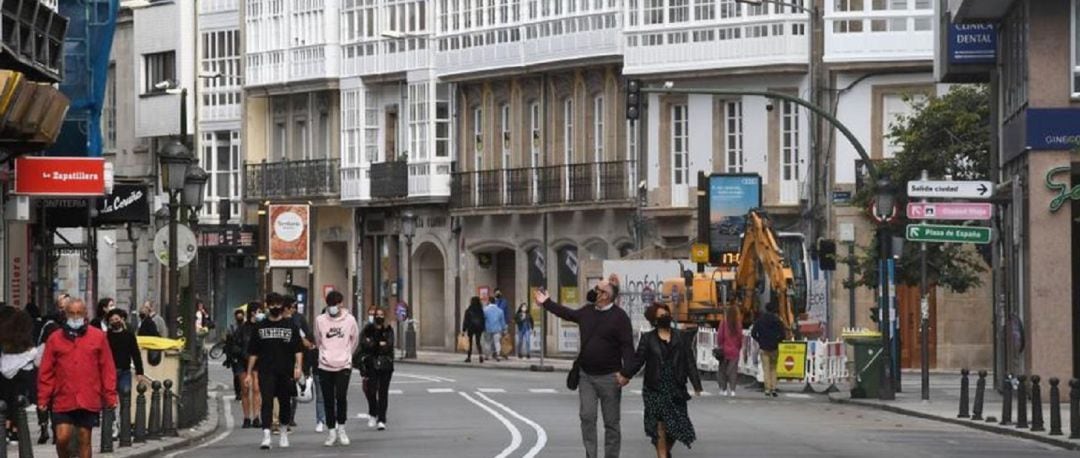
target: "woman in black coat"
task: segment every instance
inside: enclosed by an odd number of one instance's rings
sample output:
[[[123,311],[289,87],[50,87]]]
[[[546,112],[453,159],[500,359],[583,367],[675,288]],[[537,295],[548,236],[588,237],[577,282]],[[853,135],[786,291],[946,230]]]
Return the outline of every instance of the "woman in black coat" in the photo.
[[[672,317],[668,306],[661,303],[654,303],[646,310],[645,315],[655,329],[642,335],[638,345],[633,363],[624,369],[620,376],[629,379],[644,367],[645,377],[642,393],[645,406],[644,415],[645,432],[651,439],[657,450],[657,456],[661,458],[670,457],[670,451],[676,442],[683,442],[689,448],[697,437],[687,411],[687,401],[691,398],[685,387],[688,379],[694,388],[696,396],[700,396],[702,387],[694,356],[688,343],[678,330],[672,330]]]
[[[374,322],[366,325],[361,333],[360,346],[364,361],[367,366],[366,371],[369,385],[365,393],[368,399],[369,406],[374,406],[374,418],[377,422],[377,428],[381,431],[386,429],[389,388],[394,369],[394,329],[386,323],[385,312],[381,307],[375,310]]]
[[[469,347],[467,357],[465,361],[467,363],[471,362],[471,357],[473,350],[473,345],[475,341],[480,363],[484,363],[483,350],[481,343],[481,338],[485,330],[485,317],[482,305],[479,297],[473,296],[467,309],[464,316],[462,332],[468,334]]]

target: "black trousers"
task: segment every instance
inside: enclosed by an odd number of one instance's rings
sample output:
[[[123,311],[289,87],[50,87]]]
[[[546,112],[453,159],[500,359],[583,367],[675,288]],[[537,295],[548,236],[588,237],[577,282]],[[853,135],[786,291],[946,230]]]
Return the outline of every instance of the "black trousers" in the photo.
[[[345,425],[348,416],[347,395],[352,369],[346,369],[339,371],[326,371],[318,368],[323,404],[326,416],[326,426],[332,429],[339,425]]]
[[[482,359],[483,355],[483,347],[481,341],[482,333],[469,333],[468,336],[469,342],[469,346],[467,358],[471,359],[471,358],[473,352],[474,342],[477,349],[477,353]]]
[[[368,374],[364,391],[369,405],[369,415],[378,421],[385,423],[387,417],[389,388],[393,372],[391,371],[384,371],[380,372],[376,371]]]
[[[273,413],[274,401],[278,400],[279,412],[279,424],[284,428],[292,421],[292,407],[291,400],[295,391],[295,382],[290,374],[277,374],[266,372],[259,372],[259,379],[260,392],[262,396],[261,417],[263,428],[268,429],[273,425]]]

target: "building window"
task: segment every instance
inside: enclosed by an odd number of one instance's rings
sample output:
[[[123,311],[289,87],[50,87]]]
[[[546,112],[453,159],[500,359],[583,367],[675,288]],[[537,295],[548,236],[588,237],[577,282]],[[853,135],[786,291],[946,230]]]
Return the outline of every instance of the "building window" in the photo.
[[[782,180],[789,181],[799,181],[799,176],[800,149],[799,134],[799,119],[798,106],[793,102],[782,102],[781,154]]]
[[[672,105],[671,112],[671,123],[672,127],[671,140],[673,185],[684,185],[688,183],[689,167],[688,169],[689,154],[688,115],[688,107],[684,104]]]
[[[564,126],[564,136],[563,140],[564,146],[564,164],[571,164],[574,159],[574,106],[572,97],[564,100],[564,116],[563,120]]]
[[[640,122],[627,121],[627,137],[626,141],[627,145],[627,152],[626,159],[630,161],[636,161],[638,154],[638,146]]]
[[[429,83],[409,84],[409,110],[408,117],[409,121],[410,149],[408,153],[410,159],[427,160],[428,156],[429,118]]]
[[[741,11],[739,3],[735,0],[719,0],[720,6],[720,15],[722,19],[740,17],[741,15]]]
[[[235,204],[240,202],[239,186],[239,131],[214,131],[204,133],[203,137],[201,165],[208,174],[208,181],[204,191],[207,204],[203,211],[206,215],[216,219],[219,215],[217,203],[228,198]],[[237,211],[233,210],[231,215],[238,215]]]
[[[644,25],[664,24],[664,0],[643,0],[645,8],[644,13]]]
[[[695,2],[695,12],[694,21],[710,21],[715,19],[716,15],[716,6],[714,1],[700,2]]]
[[[107,77],[106,92],[102,112],[102,134],[104,141],[104,148],[106,152],[113,152],[116,148],[117,138],[116,125],[117,127],[116,110],[116,69],[114,64],[110,64],[107,73]]]
[[[306,119],[296,119],[294,123],[293,147],[292,151],[294,158],[304,160],[313,159],[310,144],[310,133],[308,123]]]
[[[341,111],[342,133],[341,140],[343,153],[343,165],[348,166],[353,166],[358,165],[359,159],[359,140],[361,127],[360,104],[361,90],[341,90]]]
[[[834,0],[834,6],[835,11],[840,12],[860,12],[864,10],[864,0]]]
[[[364,109],[364,147],[366,160],[369,164],[372,163],[380,162],[379,147],[379,140],[380,130],[379,126],[380,118],[380,110],[378,104],[379,99],[378,94],[369,91],[365,92]]]
[[[743,146],[743,107],[741,101],[731,101],[725,103],[725,114],[724,118],[726,130],[726,142],[725,146],[726,158],[726,173],[742,173],[744,161]]]
[[[594,161],[599,162],[604,161],[605,140],[604,119],[604,96],[597,96],[594,100]]]
[[[165,89],[157,88],[156,84],[167,81],[177,82],[175,62],[175,51],[167,51],[158,53],[144,54],[144,93],[157,93],[164,92]]]
[[[1001,86],[1004,93],[1003,119],[1008,119],[1024,108],[1028,102],[1028,51],[1027,47],[1028,27],[1028,21],[1026,17],[1026,7],[1014,8],[1002,24],[999,36],[999,47],[1005,54],[999,59],[1003,66],[1001,73],[1002,82]]]
[[[635,27],[639,25],[639,0],[627,0],[627,25],[630,27]]]
[[[890,135],[894,126],[904,124],[906,118],[915,112],[914,107],[925,101],[927,97],[923,94],[914,94],[910,95],[898,94],[885,94],[882,98],[882,124],[881,128],[882,146],[882,157],[887,158],[892,158],[903,149],[903,145]]]
[[[273,136],[273,153],[271,159],[277,161],[282,161],[286,159],[286,153],[288,149],[286,144],[287,138],[287,123],[283,120],[277,120],[274,125]]]
[[[510,124],[511,120],[509,104],[503,104],[500,111],[501,113],[501,137],[500,135],[502,150],[502,162],[501,166],[505,169],[510,168],[511,157],[511,129]]]
[[[450,157],[451,143],[450,103],[448,99],[451,93],[448,85],[436,85],[436,98],[437,98],[435,110],[436,148],[435,156],[438,158],[446,158]]]
[[[536,167],[540,166],[541,136],[541,119],[540,104],[534,101],[530,106],[530,136],[531,166]]]
[[[475,149],[474,160],[474,170],[482,170],[483,142],[483,112],[482,108],[478,107],[473,109],[473,132]]]
[[[671,23],[685,22],[689,21],[690,11],[689,0],[669,0],[669,17],[668,21]]]

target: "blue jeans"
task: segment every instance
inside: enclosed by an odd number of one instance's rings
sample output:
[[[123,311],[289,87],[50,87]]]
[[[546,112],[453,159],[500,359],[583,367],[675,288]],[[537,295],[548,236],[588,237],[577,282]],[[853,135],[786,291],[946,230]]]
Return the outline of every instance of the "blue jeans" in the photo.
[[[312,373],[314,389],[314,398],[312,402],[315,404],[316,410],[316,422],[325,424],[326,422],[325,407],[323,401],[323,395],[318,370],[313,370]]]
[[[516,341],[517,354],[519,357],[523,355],[529,357],[531,348],[530,343],[531,328],[519,327],[517,331],[517,343]]]
[[[122,370],[118,369],[116,375],[116,389],[119,394],[130,394],[132,387],[132,372],[130,369]]]

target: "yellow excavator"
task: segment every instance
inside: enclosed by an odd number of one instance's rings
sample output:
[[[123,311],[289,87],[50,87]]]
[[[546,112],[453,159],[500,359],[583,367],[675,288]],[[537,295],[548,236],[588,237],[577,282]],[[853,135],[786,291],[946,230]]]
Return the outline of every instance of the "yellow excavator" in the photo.
[[[746,319],[752,318],[761,303],[759,299],[768,287],[771,296],[777,298],[779,305],[779,315],[790,335],[797,328],[796,315],[790,295],[793,287],[794,275],[792,268],[786,262],[774,231],[766,215],[753,209],[746,215],[746,224],[740,252],[736,258],[725,260],[731,263],[717,267],[710,272],[698,273],[664,281],[662,295],[671,301],[675,318],[679,321],[690,323],[718,323],[722,318],[722,313],[725,307],[736,307],[740,316]]]

